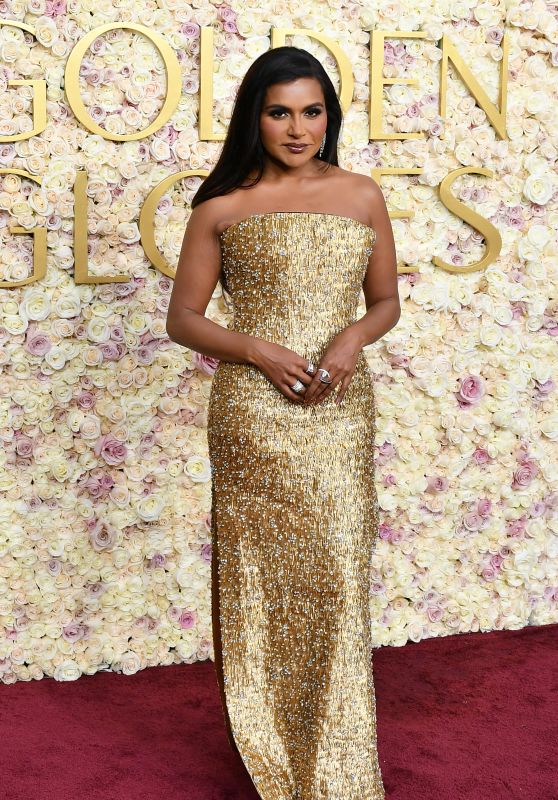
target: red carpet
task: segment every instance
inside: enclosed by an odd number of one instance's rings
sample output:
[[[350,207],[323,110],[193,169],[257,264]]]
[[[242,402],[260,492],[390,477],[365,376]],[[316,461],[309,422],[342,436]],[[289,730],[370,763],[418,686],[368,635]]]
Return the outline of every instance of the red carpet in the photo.
[[[380,760],[387,796],[393,800],[558,800],[558,624],[507,631],[467,634],[425,640],[398,648],[379,648],[374,654]],[[129,677],[106,671],[65,684],[49,678],[0,687],[0,738],[1,800],[258,800],[249,777],[230,749],[224,730],[212,661],[148,669]]]

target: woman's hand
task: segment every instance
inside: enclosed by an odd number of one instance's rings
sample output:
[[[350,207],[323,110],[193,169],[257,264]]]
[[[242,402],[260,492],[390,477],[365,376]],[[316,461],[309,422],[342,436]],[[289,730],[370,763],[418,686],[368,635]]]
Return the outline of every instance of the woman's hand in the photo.
[[[266,340],[257,340],[257,352],[252,363],[259,368],[277,389],[289,399],[302,405],[307,390],[302,389],[298,394],[291,388],[298,380],[307,386],[312,380],[312,376],[305,372],[308,366],[308,359],[301,356],[289,348]]]
[[[304,404],[315,404],[325,399],[337,385],[341,383],[336,402],[341,402],[354,373],[361,347],[354,334],[350,328],[346,328],[336,335],[328,346],[308,387],[304,392]],[[320,380],[320,369],[327,369],[330,373],[331,383],[325,383]]]

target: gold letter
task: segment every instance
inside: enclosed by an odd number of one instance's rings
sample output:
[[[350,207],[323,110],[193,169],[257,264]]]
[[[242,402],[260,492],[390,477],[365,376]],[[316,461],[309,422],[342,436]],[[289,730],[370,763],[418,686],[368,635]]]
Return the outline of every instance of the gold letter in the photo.
[[[199,140],[224,140],[225,133],[213,133],[212,128],[213,104],[213,63],[214,39],[212,27],[202,27],[200,31],[200,75],[199,98]]]
[[[424,38],[426,34],[419,31],[390,31],[392,32],[373,30],[371,34],[371,44],[369,109],[370,125],[369,136],[371,140],[405,139],[424,138],[425,132],[397,133],[387,133],[382,130],[382,110],[383,88],[384,84],[419,84],[418,79],[401,77],[387,78],[383,77],[384,55],[384,38]]]
[[[175,273],[168,265],[157,248],[155,240],[154,227],[154,217],[157,206],[166,189],[179,179],[196,175],[205,177],[209,174],[208,170],[185,170],[169,176],[154,187],[147,197],[142,207],[139,220],[140,240],[147,257],[151,261],[152,265],[165,275],[174,279]]]
[[[8,86],[30,85],[33,89],[33,97],[32,101],[33,107],[33,127],[31,131],[25,131],[20,133],[7,136],[0,136],[0,142],[9,142],[25,140],[41,133],[46,127],[47,122],[46,111],[46,81],[43,79],[36,80],[12,79],[7,81]],[[26,24],[14,21],[7,21],[1,20],[0,25],[11,26],[28,32],[35,36],[33,28]]]
[[[351,104],[354,86],[354,81],[351,64],[348,58],[336,42],[329,37],[320,33],[312,32],[306,29],[292,28],[271,28],[271,49],[285,45],[285,40],[287,35],[304,35],[317,40],[325,46],[334,57],[338,65],[340,80],[339,100],[343,113],[347,111]]]
[[[113,282],[125,282],[129,280],[129,276],[125,275],[111,276],[90,276],[88,270],[87,234],[88,230],[87,219],[87,210],[88,202],[86,193],[87,179],[87,173],[83,170],[76,170],[76,177],[74,185],[74,250],[75,284],[101,284]]]
[[[485,268],[497,258],[501,250],[502,242],[499,231],[487,220],[455,198],[449,190],[456,178],[463,174],[480,174],[489,177],[493,177],[493,173],[486,168],[478,167],[462,167],[448,174],[439,185],[439,195],[442,202],[448,209],[483,234],[488,244],[487,252],[480,261],[464,266],[458,266],[444,262],[441,258],[434,256],[433,262],[436,266],[453,273],[468,273]]]
[[[144,138],[161,128],[168,120],[177,107],[181,93],[181,83],[180,66],[173,50],[158,33],[142,25],[134,24],[108,23],[91,31],[75,45],[68,58],[65,71],[65,89],[69,104],[77,118],[86,129],[107,139],[111,139],[115,141],[129,141]],[[145,130],[127,134],[119,134],[109,132],[97,125],[90,116],[81,98],[79,87],[79,71],[83,57],[89,47],[99,36],[108,31],[121,28],[136,31],[143,34],[151,40],[162,56],[165,65],[167,80],[167,91],[164,103],[157,117]]]
[[[371,177],[381,186],[381,176],[385,174],[396,175],[406,175],[404,174],[414,175],[423,174],[422,168],[374,168],[370,170]],[[411,209],[404,209],[397,211],[390,211],[389,214],[390,219],[409,219],[416,213]],[[417,268],[409,265],[405,268],[399,268],[398,264],[398,274],[417,272]]]
[[[440,116],[445,119],[446,111],[448,60],[451,60],[458,73],[478,104],[484,111],[501,139],[506,139],[507,80],[509,41],[504,33],[502,43],[502,59],[500,63],[500,79],[498,103],[500,110],[491,103],[490,99],[449,38],[444,34],[442,40],[442,52],[440,94]]]
[[[10,227],[9,232],[15,234],[32,234],[34,238],[33,251],[33,273],[27,278],[14,282],[4,281],[0,281],[0,288],[14,288],[35,282],[45,277],[46,273],[47,237],[47,230],[43,227],[38,227],[31,229],[27,229],[23,227]],[[41,185],[42,180],[20,169],[0,169],[0,174],[17,174]]]

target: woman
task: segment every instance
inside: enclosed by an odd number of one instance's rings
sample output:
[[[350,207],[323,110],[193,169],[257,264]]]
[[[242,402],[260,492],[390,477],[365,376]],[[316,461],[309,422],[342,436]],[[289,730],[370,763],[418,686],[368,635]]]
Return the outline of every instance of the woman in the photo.
[[[208,441],[212,475],[212,588],[215,661],[229,741],[242,758],[262,800],[377,800],[384,797],[376,746],[376,725],[369,610],[369,569],[378,523],[373,467],[375,420],[373,383],[362,348],[380,338],[397,323],[400,313],[393,235],[382,192],[372,178],[340,169],[336,153],[342,114],[333,85],[319,62],[304,49],[286,46],[270,50],[254,60],[241,83],[220,158],[194,197],[170,302],[167,331],[172,341],[220,360],[212,385],[208,411]],[[219,279],[232,300],[233,322],[228,330],[203,316]],[[367,314],[355,320],[360,290],[364,290]]]

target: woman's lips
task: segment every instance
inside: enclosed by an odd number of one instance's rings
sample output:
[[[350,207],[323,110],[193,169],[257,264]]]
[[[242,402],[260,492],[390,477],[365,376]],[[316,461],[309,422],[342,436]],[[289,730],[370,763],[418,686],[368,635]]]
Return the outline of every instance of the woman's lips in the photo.
[[[308,146],[306,145],[297,145],[299,146],[291,145],[284,145],[292,152],[301,152]]]

